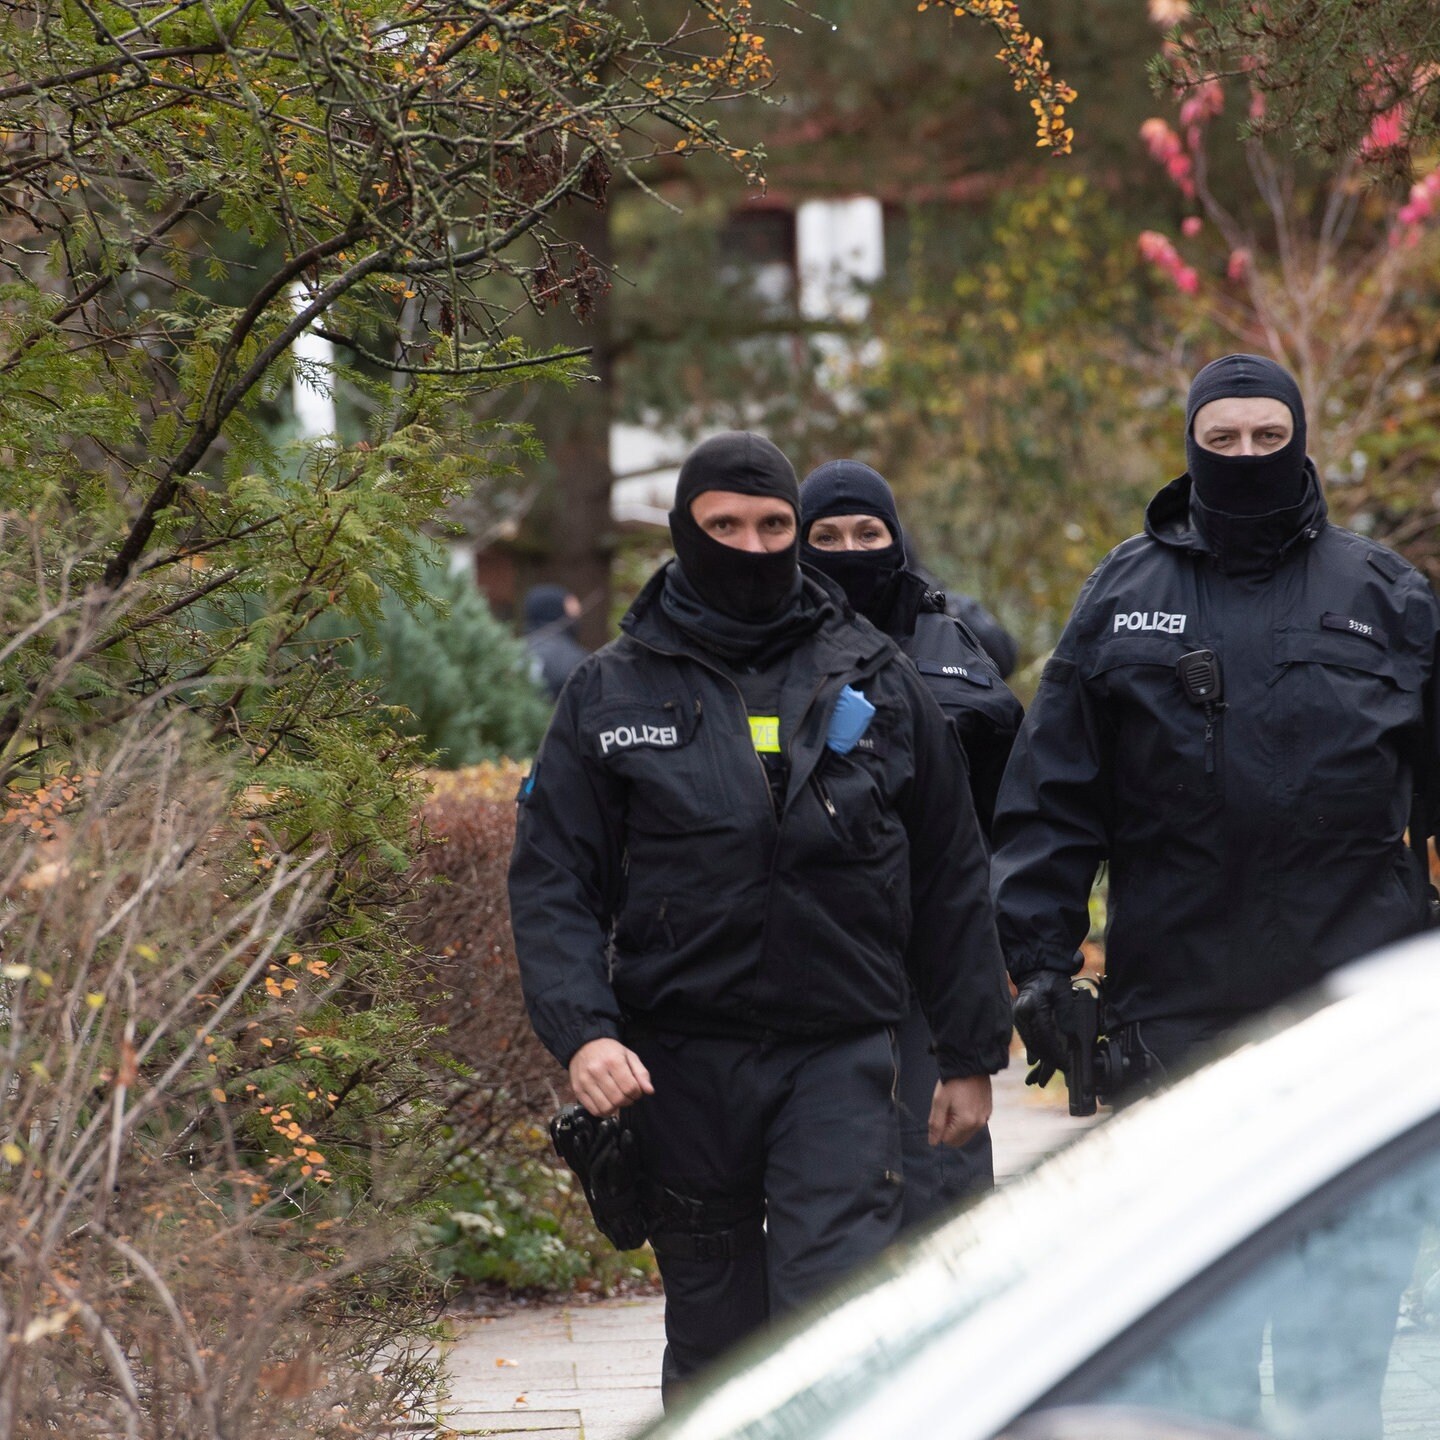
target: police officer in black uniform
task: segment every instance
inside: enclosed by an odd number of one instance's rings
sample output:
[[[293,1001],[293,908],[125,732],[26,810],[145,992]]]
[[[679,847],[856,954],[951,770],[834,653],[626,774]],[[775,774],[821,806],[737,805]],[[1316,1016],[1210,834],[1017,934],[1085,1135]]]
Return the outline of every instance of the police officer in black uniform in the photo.
[[[1263,357],[1232,354],[1197,374],[1187,402],[1187,473],[1161,490],[1147,510],[1145,531],[1112,551],[1089,577],[1041,682],[1004,779],[995,824],[994,884],[1003,949],[1020,991],[1016,1023],[1031,1049],[1054,1054],[1050,997],[1066,985],[1088,925],[1087,899],[1099,862],[1110,862],[1105,997],[1109,1026],[1125,1034],[1136,1054],[1169,1066],[1240,1018],[1280,1001],[1346,960],[1422,927],[1427,912],[1427,877],[1404,841],[1417,775],[1433,775],[1435,658],[1440,609],[1426,580],[1393,551],[1327,522],[1325,498],[1307,451],[1304,402],[1290,373]]]
[[[666,1393],[734,1342],[823,1287],[889,1243],[899,1223],[900,1163],[893,1038],[912,984],[936,1041],[939,1070],[929,1121],[936,1142],[963,1143],[989,1118],[989,1079],[1008,1059],[1008,995],[987,891],[985,854],[953,729],[889,638],[854,620],[839,590],[798,569],[798,486],[789,461],[763,437],[737,432],[706,440],[683,464],[670,524],[677,558],[652,577],[624,620],[622,637],[582,663],[566,686],[521,800],[510,878],[512,920],[529,1011],[541,1039],[568,1069],[579,1100],[596,1116],[623,1110],[643,1163],[650,1233],[666,1290]]]
[[[1062,1064],[1065,1045],[1055,1023],[1088,922],[1087,899],[1100,861],[1110,862],[1103,1023],[1127,1060],[1125,1085],[1164,1074],[1240,1019],[1290,996],[1343,962],[1421,928],[1428,918],[1428,875],[1404,834],[1430,835],[1436,758],[1436,654],[1440,609],[1428,583],[1392,550],[1328,523],[1324,495],[1306,451],[1306,411],[1294,378],[1268,358],[1230,354],[1198,372],[1187,400],[1187,473],[1161,490],[1147,510],[1145,531],[1111,551],[1085,584],[1022,728],[998,798],[993,876],[1002,946],[1019,991],[1014,1018],[1033,1060]],[[1362,1308],[1393,1319],[1378,1327],[1333,1316],[1355,1361],[1339,1435],[1379,1435],[1379,1398],[1399,1294],[1409,1273],[1377,1276]],[[1256,1415],[1259,1330],[1234,1337],[1247,1400],[1229,1419],[1250,1424]],[[1276,1300],[1272,1338],[1278,1387],[1291,1316],[1305,1308]],[[1296,1433],[1331,1434],[1316,1414]]]
[[[891,637],[916,666],[939,705],[958,730],[967,762],[972,795],[983,830],[988,834],[998,788],[1023,711],[975,634],[947,612],[946,599],[908,566],[906,541],[891,488],[878,472],[856,460],[829,461],[810,473],[801,484],[801,560],[840,584],[855,611]],[[929,1031],[922,1014],[914,1006],[898,1031],[901,1068],[900,1101],[904,1162],[902,1229],[933,1220],[972,1192],[993,1186],[993,1155],[988,1125],[962,1147],[936,1147],[928,1141],[928,1113],[937,1074]]]

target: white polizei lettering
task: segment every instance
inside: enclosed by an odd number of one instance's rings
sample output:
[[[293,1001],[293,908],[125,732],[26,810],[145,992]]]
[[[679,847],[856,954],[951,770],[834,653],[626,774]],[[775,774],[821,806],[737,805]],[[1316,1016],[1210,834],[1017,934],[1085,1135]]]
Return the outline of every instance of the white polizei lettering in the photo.
[[[1184,634],[1188,619],[1187,614],[1154,611],[1150,612],[1119,612],[1114,615],[1112,633],[1118,633],[1123,630],[1135,632],[1159,632],[1173,634]]]
[[[670,748],[678,745],[678,726],[657,726],[645,724],[634,726],[623,725],[599,733],[598,738],[603,755],[608,755],[612,748],[626,748],[642,745]]]

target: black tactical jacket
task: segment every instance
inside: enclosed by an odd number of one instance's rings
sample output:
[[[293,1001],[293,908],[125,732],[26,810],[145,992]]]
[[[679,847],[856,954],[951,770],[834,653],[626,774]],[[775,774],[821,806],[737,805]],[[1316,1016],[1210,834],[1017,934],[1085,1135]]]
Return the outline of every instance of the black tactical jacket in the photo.
[[[1110,1002],[1120,1022],[1167,1016],[1239,1016],[1285,997],[1342,962],[1420,927],[1426,909],[1422,870],[1402,839],[1410,816],[1415,765],[1434,777],[1435,654],[1440,608],[1426,581],[1393,551],[1327,523],[1324,502],[1314,475],[1303,507],[1231,532],[1192,499],[1188,475],[1163,489],[1148,508],[1146,531],[1112,550],[1084,586],[1017,741],[997,806],[993,875],[1002,945],[1016,977],[1043,966],[1068,972],[1088,925],[1087,900],[1099,862],[1109,860],[1107,967]],[[1183,691],[1176,662],[1201,647],[1219,655],[1224,708],[1193,703]]]
[[[995,666],[1002,679],[1007,679],[1014,670],[1019,654],[1018,642],[989,611],[976,598],[963,594],[946,594],[946,613],[960,621],[971,632]]]
[[[916,617],[913,632],[898,643],[916,666],[939,705],[956,726],[967,758],[973,800],[984,833],[989,836],[998,790],[1023,713],[1022,706],[1001,677],[995,663],[974,634],[964,624],[943,611],[922,609]]]
[[[538,1036],[563,1064],[586,1040],[620,1035],[622,1014],[683,1031],[827,1035],[896,1022],[907,1011],[907,970],[935,1035],[941,1073],[947,1078],[998,1071],[1008,1060],[1009,1002],[986,883],[986,859],[955,734],[892,642],[844,608],[837,588],[824,587],[825,621],[795,650],[780,701],[781,736],[790,762],[784,804],[777,812],[737,686],[671,625],[657,604],[663,571],[648,584],[623,622],[624,635],[582,663],[565,688],[521,799],[510,873],[511,916],[527,1002]],[[877,710],[861,743],[843,757],[823,746],[836,697],[846,683],[863,692]]]

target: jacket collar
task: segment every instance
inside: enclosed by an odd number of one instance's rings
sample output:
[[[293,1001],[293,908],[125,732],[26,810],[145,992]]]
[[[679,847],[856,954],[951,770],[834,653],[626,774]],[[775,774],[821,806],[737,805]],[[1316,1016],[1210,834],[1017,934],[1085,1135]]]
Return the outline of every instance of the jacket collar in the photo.
[[[897,652],[893,642],[853,612],[840,587],[827,577],[808,567],[802,567],[803,583],[808,594],[822,607],[822,623],[806,643],[813,645],[817,674],[844,674],[871,669],[877,661]],[[649,648],[668,653],[681,654],[713,667],[716,661],[671,622],[658,601],[669,561],[650,577],[621,621],[621,630]]]
[[[1212,556],[1227,573],[1261,572],[1278,568],[1298,546],[1315,540],[1328,523],[1328,507],[1312,461],[1306,460],[1306,493],[1298,505],[1255,517],[1235,517],[1207,509],[1195,494],[1188,473],[1169,483],[1154,496],[1146,510],[1145,533],[1154,540],[1173,549]]]

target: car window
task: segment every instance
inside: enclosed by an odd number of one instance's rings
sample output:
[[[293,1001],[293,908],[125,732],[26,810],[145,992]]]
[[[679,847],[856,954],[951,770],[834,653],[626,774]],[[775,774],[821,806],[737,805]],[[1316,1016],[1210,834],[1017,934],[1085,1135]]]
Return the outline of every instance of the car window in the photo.
[[[1167,1312],[1151,1317],[1054,1396],[1052,1402],[1152,1407],[1253,1430],[1280,1440],[1397,1440],[1440,1435],[1440,1136],[1413,1136],[1358,1168],[1175,1299]]]

